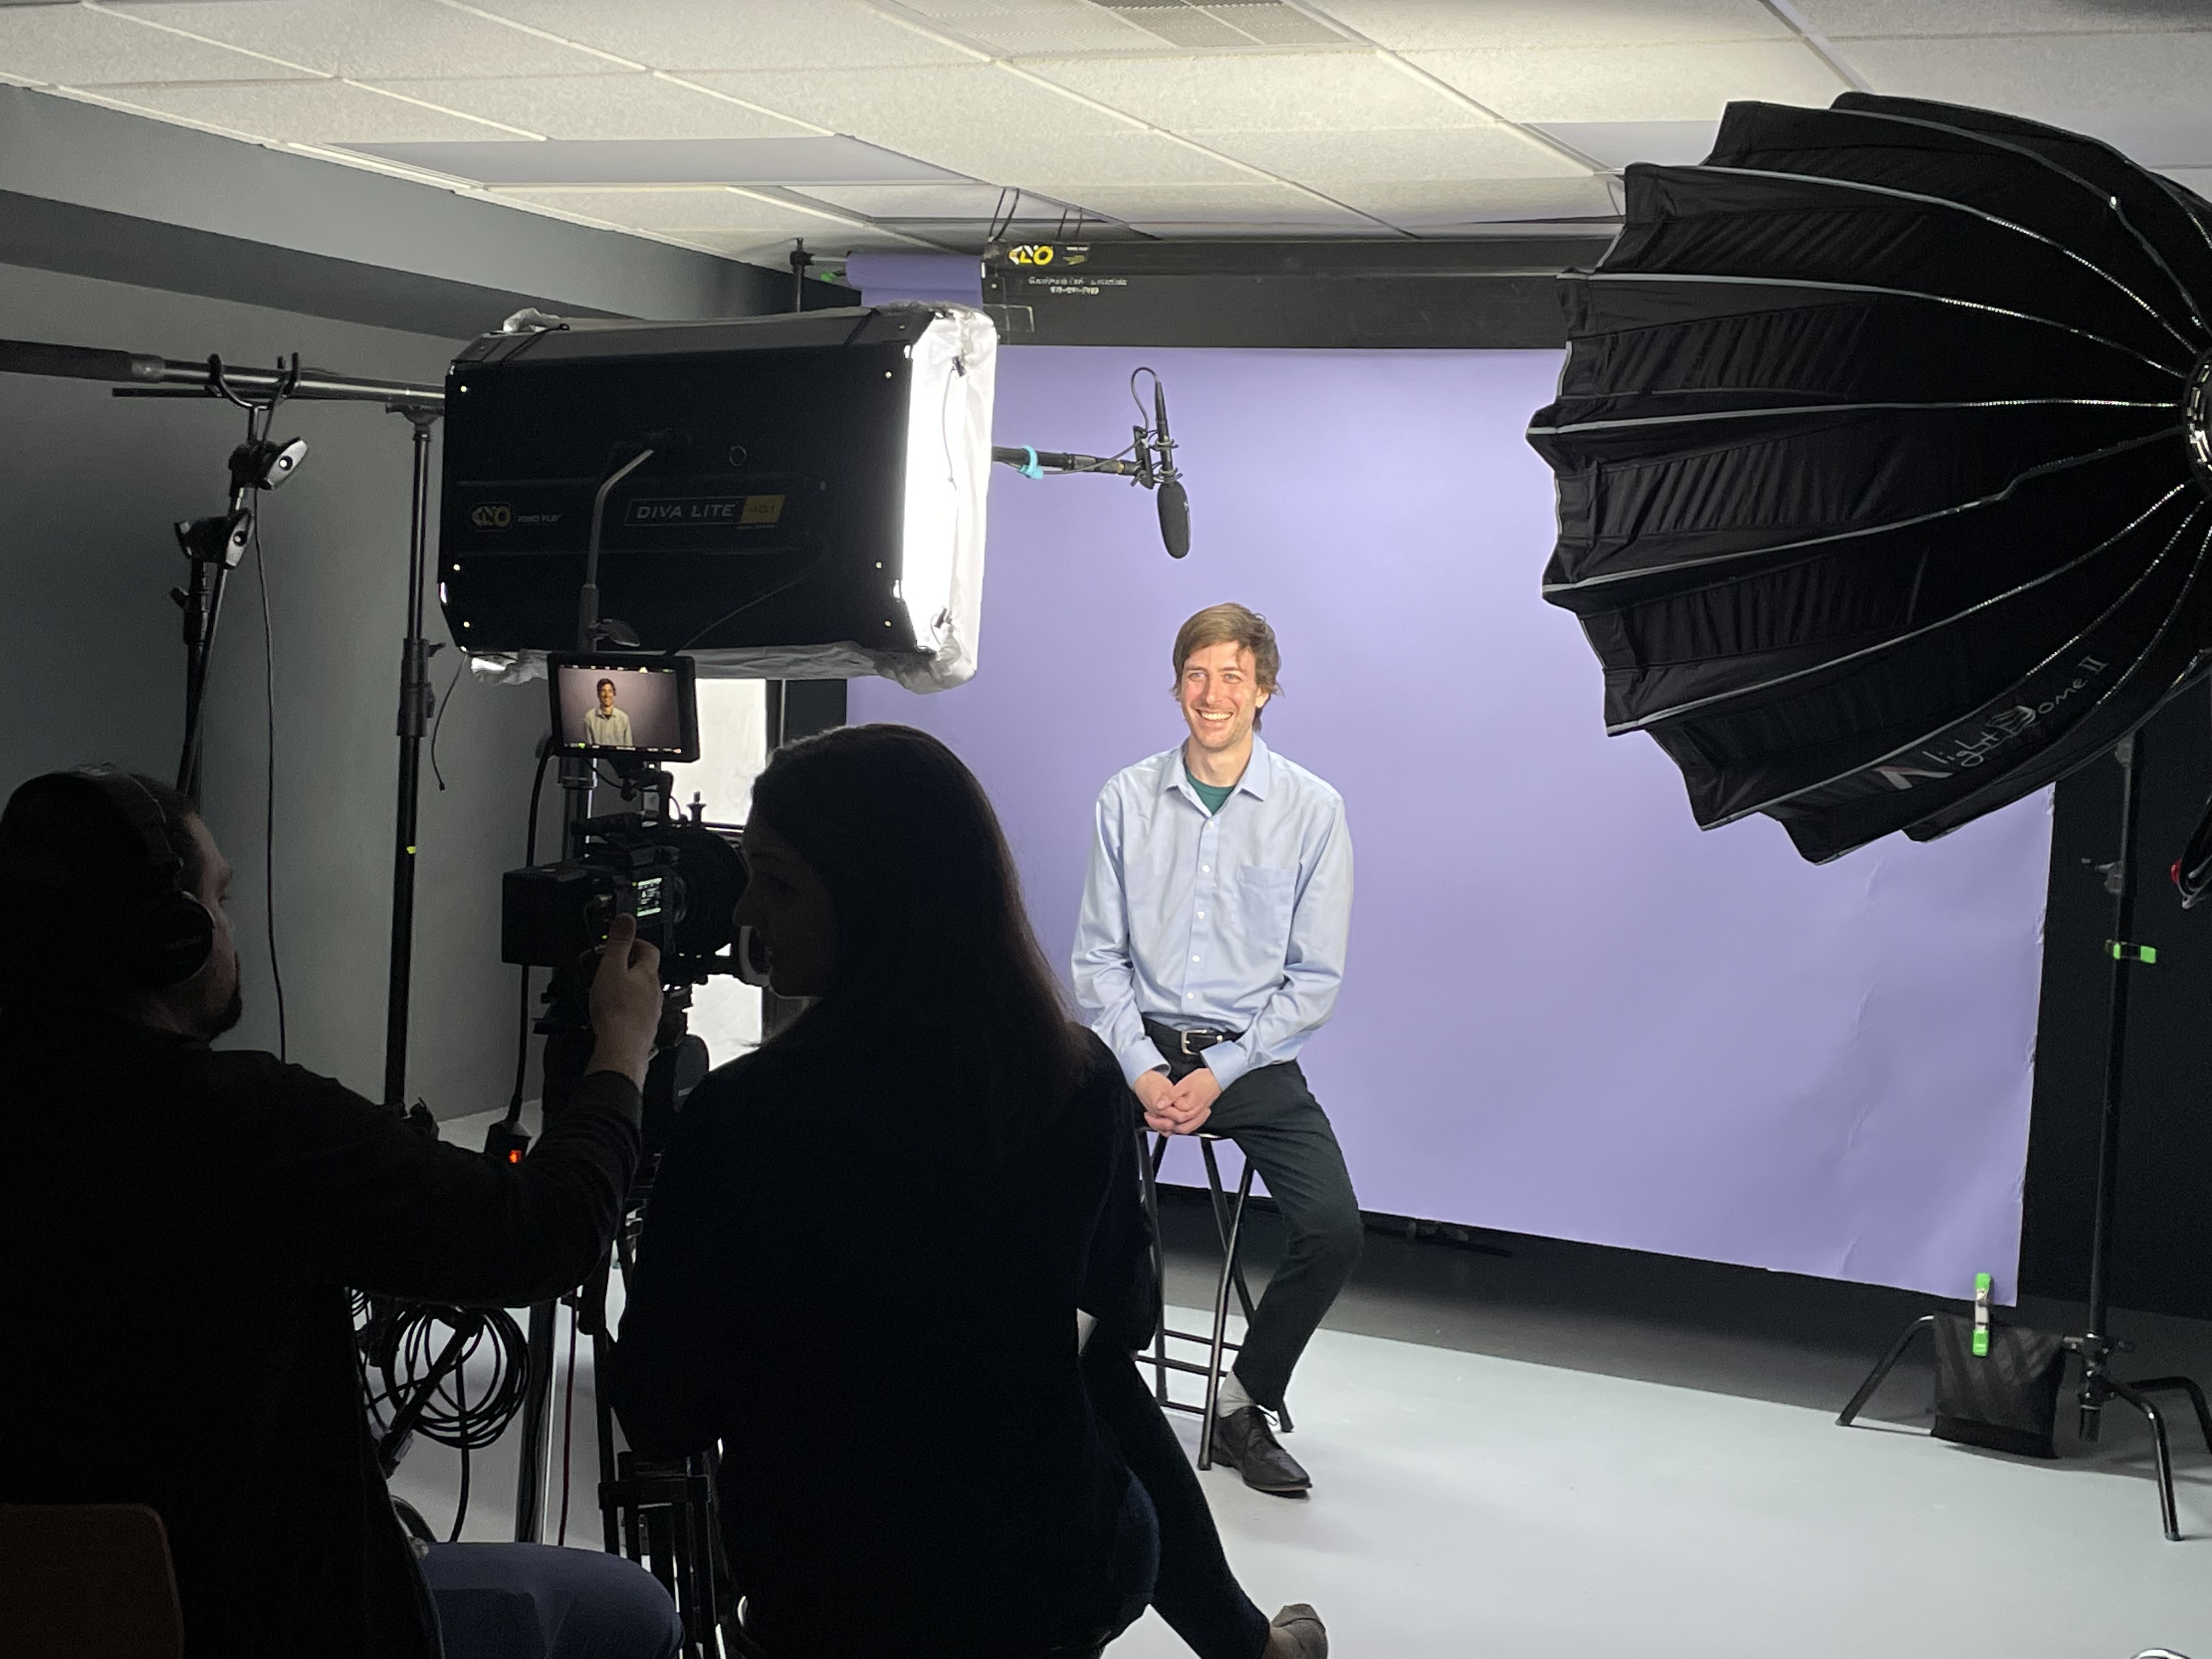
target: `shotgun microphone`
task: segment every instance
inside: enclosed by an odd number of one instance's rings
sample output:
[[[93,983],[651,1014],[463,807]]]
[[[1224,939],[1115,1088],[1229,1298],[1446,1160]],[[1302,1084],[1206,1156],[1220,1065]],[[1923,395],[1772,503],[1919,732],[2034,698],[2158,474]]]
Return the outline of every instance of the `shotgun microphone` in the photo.
[[[1158,479],[1157,507],[1164,544],[1170,557],[1181,559],[1188,554],[1190,544],[1189,515],[1187,494],[1173,458],[1175,442],[1170,436],[1163,383],[1154,376],[1155,427],[1152,441]]]

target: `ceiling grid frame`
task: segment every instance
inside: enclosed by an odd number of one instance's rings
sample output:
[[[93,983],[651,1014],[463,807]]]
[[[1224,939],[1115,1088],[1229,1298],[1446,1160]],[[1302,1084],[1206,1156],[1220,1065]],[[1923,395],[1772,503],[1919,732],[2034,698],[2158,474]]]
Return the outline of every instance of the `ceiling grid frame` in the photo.
[[[1275,0],[1302,27],[1194,29],[1195,47],[1152,30],[1142,9],[1091,0],[628,0],[618,24],[562,0],[325,0],[326,33],[305,0],[86,0],[33,5],[0,1],[0,81],[620,232],[780,264],[773,227],[802,216],[862,246],[979,249],[992,223],[974,204],[1014,198],[1024,225],[1076,216],[1092,237],[1249,235],[1427,239],[1583,230],[1619,211],[1619,171],[1628,160],[1688,158],[1710,139],[1711,122],[1687,118],[1707,98],[1778,96],[1807,102],[1814,81],[1753,44],[1789,42],[1831,84],[1940,97],[1948,68],[1919,67],[1912,42],[1938,40],[2013,48],[2012,67],[1984,77],[2027,114],[2107,136],[2180,179],[2212,178],[2212,121],[2171,93],[2154,108],[2069,109],[2067,99],[2113,100],[2122,69],[2085,88],[2065,69],[2079,55],[2027,44],[2077,39],[2097,63],[2176,76],[2212,43],[2212,15],[2119,13],[2088,0]],[[726,131],[728,198],[760,205],[760,246],[714,229],[711,245],[662,227],[568,213],[495,182],[443,171],[408,153],[517,143],[583,153],[599,131],[635,149]],[[1023,82],[1026,97],[996,112],[982,99],[964,130],[912,94],[878,89],[859,122],[830,119],[845,99],[829,90],[843,63],[927,70],[961,63]],[[1053,64],[1123,60],[1199,64],[1224,89],[1314,87],[1327,121],[1286,92],[1282,118],[1181,129],[1187,79],[1054,76]],[[744,160],[754,133],[834,145],[849,125],[863,146],[929,164],[934,173],[769,177]],[[1468,116],[1462,129],[1384,98],[1368,125],[1346,82],[1329,94],[1325,74],[1239,82],[1243,64],[1373,59]],[[197,82],[76,18],[188,44]],[[1636,95],[1634,54],[1645,46],[1671,50],[1679,82],[1644,71],[1668,95]],[[616,213],[622,191],[686,181],[590,177],[570,192]],[[1509,136],[1551,161],[1514,177],[1512,151],[1475,138],[1478,131]],[[468,83],[536,79],[542,89],[463,97]],[[779,73],[802,76],[793,108],[762,95]],[[932,176],[969,190],[973,219],[955,212]],[[381,106],[419,113],[372,143]],[[732,65],[756,29],[770,48],[762,64]],[[103,52],[155,79],[101,78]],[[1086,137],[1100,119],[1132,136],[1126,146]],[[714,44],[696,64],[681,59],[696,28]],[[496,64],[495,32],[529,45]],[[867,211],[808,191],[857,191]],[[1085,116],[1056,129],[1049,107],[1061,101]],[[434,9],[456,19],[454,29],[418,22]],[[1020,157],[1034,136],[1039,162],[1026,176]],[[648,98],[637,76],[671,89]]]

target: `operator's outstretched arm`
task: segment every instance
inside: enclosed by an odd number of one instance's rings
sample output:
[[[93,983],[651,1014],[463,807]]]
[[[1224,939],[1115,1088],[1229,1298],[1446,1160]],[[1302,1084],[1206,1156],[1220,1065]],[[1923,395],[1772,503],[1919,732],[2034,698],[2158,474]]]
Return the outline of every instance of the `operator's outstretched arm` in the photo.
[[[595,1045],[589,1069],[564,1109],[550,1115],[536,1150],[519,1166],[494,1163],[478,1152],[424,1137],[395,1113],[333,1082],[254,1052],[223,1051],[210,1055],[215,1098],[242,1123],[237,1143],[253,1149],[249,1165],[229,1172],[240,1184],[235,1200],[271,1224],[260,1234],[277,1272],[311,1283],[338,1283],[365,1291],[468,1305],[522,1306],[572,1290],[605,1255],[640,1152],[641,1086],[662,1007],[658,951],[636,940],[634,920],[618,917],[590,994]]]

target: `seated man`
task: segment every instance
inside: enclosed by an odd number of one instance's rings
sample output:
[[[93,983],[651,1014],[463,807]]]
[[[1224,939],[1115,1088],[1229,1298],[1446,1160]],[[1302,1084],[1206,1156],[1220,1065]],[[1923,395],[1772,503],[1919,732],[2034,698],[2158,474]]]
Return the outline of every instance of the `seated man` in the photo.
[[[445,1302],[515,1306],[552,1297],[576,1285],[608,1248],[639,1152],[640,1090],[662,1007],[656,954],[621,922],[591,988],[595,1047],[587,1073],[528,1161],[511,1168],[423,1136],[396,1114],[269,1054],[209,1047],[240,1017],[238,960],[224,907],[229,869],[185,798],[150,780],[100,768],[33,779],[0,813],[0,890],[14,940],[0,956],[0,1039],[9,1060],[0,1104],[8,1154],[0,1163],[0,1318],[9,1354],[0,1376],[0,1504],[147,1503],[163,1516],[175,1565],[188,1652],[210,1656],[426,1656],[441,1651],[434,1602],[394,1514],[365,1428],[348,1288]],[[672,1655],[679,1634],[668,1599],[639,1568],[581,1551],[530,1550],[539,1585],[569,1632],[596,1627],[608,1653]]]

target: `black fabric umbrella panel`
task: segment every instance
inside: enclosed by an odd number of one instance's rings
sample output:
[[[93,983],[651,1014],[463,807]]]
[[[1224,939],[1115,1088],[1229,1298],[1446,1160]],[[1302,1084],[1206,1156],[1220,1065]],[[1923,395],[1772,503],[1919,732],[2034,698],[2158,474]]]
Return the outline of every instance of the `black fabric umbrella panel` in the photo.
[[[1598,268],[1563,277],[1570,343],[1557,401],[1534,416],[1528,438],[1557,473],[1559,532],[1544,597],[1577,614],[1603,667],[1607,730],[1649,732],[1680,766],[1702,827],[1764,812],[1781,822],[1806,858],[1826,860],[1895,830],[1927,840],[2020,798],[2109,749],[2212,661],[2212,475],[2206,440],[2212,336],[2212,207],[2095,140],[1981,110],[1850,94],[1827,111],[1737,103],[1704,165],[1629,168],[1626,227]]]

